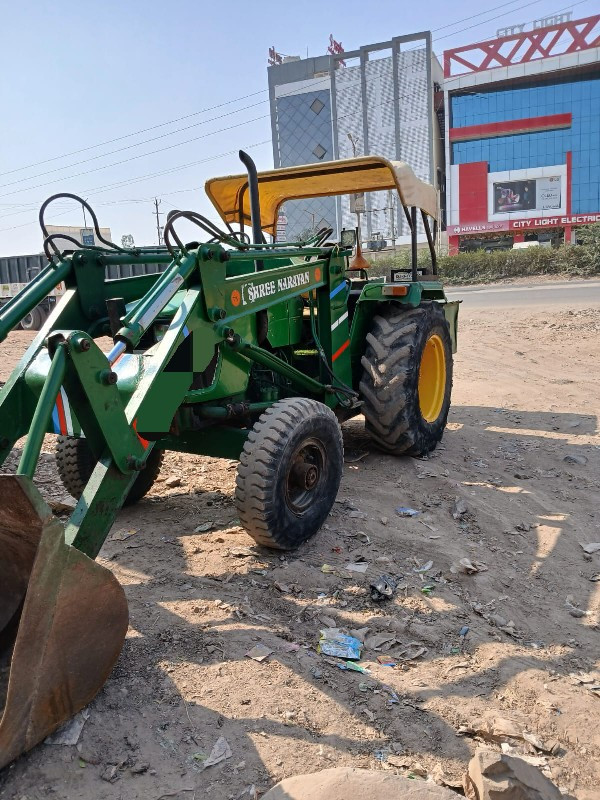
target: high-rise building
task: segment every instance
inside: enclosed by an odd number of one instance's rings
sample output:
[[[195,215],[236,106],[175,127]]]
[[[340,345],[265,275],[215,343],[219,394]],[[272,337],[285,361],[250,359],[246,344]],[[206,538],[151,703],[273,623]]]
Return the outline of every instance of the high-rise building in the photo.
[[[432,51],[430,32],[395,37],[390,41],[364,46],[357,50],[304,59],[287,59],[268,68],[274,162],[276,168],[371,154],[408,162],[418,177],[433,184],[442,191],[444,185],[443,150],[440,126],[442,68]],[[288,240],[298,239],[304,232],[329,225],[338,233],[342,228],[355,228],[357,216],[351,211],[349,195],[339,198],[319,198],[285,203],[280,228]],[[402,210],[392,192],[372,192],[364,197],[363,238],[370,238],[377,234],[388,240],[408,236],[409,229]]]
[[[458,250],[507,248],[535,243],[545,245],[574,241],[577,226],[600,220],[600,15],[574,21],[568,12],[527,25],[519,23],[500,30],[496,39],[447,50],[444,55],[448,197],[448,238],[450,253]]]

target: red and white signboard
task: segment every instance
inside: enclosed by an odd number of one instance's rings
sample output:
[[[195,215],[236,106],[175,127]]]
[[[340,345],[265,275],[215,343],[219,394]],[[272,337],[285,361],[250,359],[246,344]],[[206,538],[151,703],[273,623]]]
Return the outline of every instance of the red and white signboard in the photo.
[[[447,235],[470,235],[482,233],[514,231],[524,231],[538,228],[589,225],[600,221],[600,212],[596,213],[579,215],[549,216],[534,218],[511,219],[503,222],[484,222],[459,225],[447,225]]]
[[[600,221],[600,212],[581,214],[572,214],[570,204],[571,178],[570,153],[567,153],[567,164],[490,173],[488,162],[476,162],[451,166],[451,177],[447,233],[451,236],[486,234],[498,232],[521,231],[549,228],[561,228],[592,224]]]

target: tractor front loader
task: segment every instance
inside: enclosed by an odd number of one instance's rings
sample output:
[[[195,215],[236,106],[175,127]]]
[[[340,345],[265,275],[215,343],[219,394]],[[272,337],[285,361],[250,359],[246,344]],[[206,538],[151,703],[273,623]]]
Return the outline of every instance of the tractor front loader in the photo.
[[[447,302],[435,272],[435,252],[429,217],[435,218],[437,202],[433,188],[417,180],[408,166],[372,157],[257,174],[250,157],[240,153],[248,174],[210,180],[205,188],[226,225],[223,230],[195,212],[171,212],[164,229],[165,248],[125,250],[103,240],[92,208],[74,195],[56,195],[42,206],[40,218],[49,265],[0,311],[0,341],[61,281],[66,290],[0,393],[0,464],[23,438],[16,475],[0,475],[0,701],[0,767],[35,745],[90,701],[105,682],[121,650],[129,621],[124,592],[111,571],[94,562],[122,505],[139,500],[152,487],[165,450],[239,459],[236,500],[242,524],[258,544],[281,549],[294,548],[318,531],[333,505],[344,467],[340,421],[363,412],[375,444],[388,453],[419,454],[433,449],[442,436],[450,402],[452,355],[455,348],[457,305]],[[347,231],[334,243],[329,228],[300,243],[266,243],[263,232],[274,234],[279,206],[287,199],[381,189],[397,190],[413,237],[413,270],[405,281],[391,283],[347,270],[355,235]],[[47,204],[57,198],[73,198],[88,210],[101,246],[61,252],[43,222]],[[32,481],[45,435],[57,435],[57,465],[63,483],[79,502],[65,526],[54,518]],[[417,280],[416,251],[418,212],[431,247],[431,274]],[[107,280],[108,267],[142,264],[161,264],[162,273]],[[183,243],[175,226],[183,219],[199,227],[206,242]],[[112,337],[109,353],[102,350],[99,339]]]

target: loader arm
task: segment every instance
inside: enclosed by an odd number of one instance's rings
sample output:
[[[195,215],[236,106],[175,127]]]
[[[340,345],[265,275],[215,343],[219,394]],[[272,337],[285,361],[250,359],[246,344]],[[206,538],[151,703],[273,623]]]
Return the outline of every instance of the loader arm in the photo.
[[[38,742],[88,702],[103,683],[119,653],[127,626],[127,611],[123,593],[111,573],[94,562],[134,481],[155,446],[238,458],[256,414],[270,406],[273,391],[246,399],[253,369],[265,370],[288,393],[302,391],[333,406],[339,405],[338,385],[351,378],[349,352],[340,337],[347,337],[347,322],[334,326],[343,311],[341,302],[332,308],[331,294],[344,298],[344,254],[321,248],[261,250],[262,271],[256,272],[253,253],[229,251],[218,245],[198,245],[173,257],[159,255],[166,268],[161,275],[107,281],[105,269],[128,258],[124,255],[83,251],[66,256],[58,269],[50,266],[35,291],[28,290],[0,314],[0,335],[6,336],[14,319],[24,314],[52,282],[65,281],[66,292],[0,392],[0,458],[3,462],[17,439],[27,435],[16,476],[0,475],[0,544],[10,557],[0,565],[0,624],[17,627],[5,706],[0,727],[0,766]],[[32,480],[46,433],[82,435],[98,462],[65,528],[54,520]],[[291,340],[283,347],[257,344],[257,317],[273,312],[275,320],[293,301],[310,310],[322,355],[314,354],[312,375],[296,364]],[[111,333],[108,313],[103,311],[115,296],[125,311],[108,354],[94,340]],[[93,593],[101,605],[82,630],[82,620],[73,618],[72,609],[94,606]],[[23,660],[31,661],[31,673],[26,679]],[[278,326],[266,334],[277,344]],[[66,669],[62,652],[70,653]]]

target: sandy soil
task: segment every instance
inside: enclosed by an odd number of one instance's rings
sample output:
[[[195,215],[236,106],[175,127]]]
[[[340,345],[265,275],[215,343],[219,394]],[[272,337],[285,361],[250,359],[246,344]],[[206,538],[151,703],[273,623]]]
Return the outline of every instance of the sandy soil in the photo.
[[[404,775],[442,774],[459,780],[478,740],[458,732],[463,725],[476,727],[482,716],[517,718],[517,727],[554,746],[554,756],[516,739],[515,749],[535,755],[555,782],[581,800],[596,799],[600,780],[600,706],[598,646],[600,552],[586,556],[581,545],[600,541],[600,438],[597,418],[600,394],[600,309],[558,313],[549,323],[541,311],[475,311],[462,316],[451,420],[442,445],[428,460],[396,459],[372,451],[359,418],[344,425],[347,464],[338,500],[325,528],[297,553],[282,555],[258,549],[238,526],[232,497],[236,462],[169,454],[162,478],[145,501],[121,513],[100,557],[125,586],[131,614],[130,631],[117,667],[94,703],[77,747],[39,746],[0,774],[0,798],[201,798],[254,798],[285,776],[341,765],[395,770]],[[320,630],[333,620],[341,627],[395,635],[397,641],[380,652],[366,645],[361,662],[370,674],[339,670],[334,660],[316,653]],[[380,606],[369,599],[368,584],[383,572],[400,577],[394,600]],[[31,337],[17,332],[0,346],[3,379]],[[232,757],[203,771],[203,761],[221,736],[230,744]],[[262,664],[244,656],[258,642],[274,650]],[[396,506],[410,506],[422,512],[412,520],[396,515]],[[365,558],[366,574],[348,572],[343,565]],[[51,457],[46,457],[41,474],[52,484],[54,475]],[[469,575],[456,567],[465,557],[480,570]],[[394,668],[377,663],[381,654],[394,657]],[[169,489],[163,480],[180,476],[182,485]],[[572,454],[585,464],[564,461]]]

